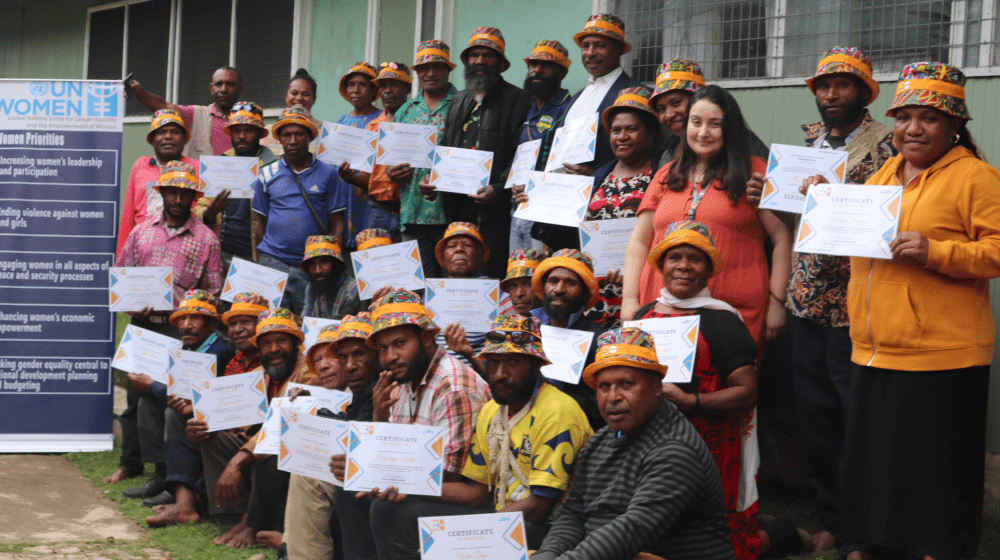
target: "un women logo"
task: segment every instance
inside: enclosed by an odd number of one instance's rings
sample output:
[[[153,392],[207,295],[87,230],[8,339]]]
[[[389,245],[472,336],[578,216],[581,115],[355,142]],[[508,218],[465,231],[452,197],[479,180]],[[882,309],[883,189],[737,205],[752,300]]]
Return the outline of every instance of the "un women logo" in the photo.
[[[39,96],[43,96],[47,94],[49,90],[49,84],[46,82],[32,82],[29,87],[29,90],[32,95]]]

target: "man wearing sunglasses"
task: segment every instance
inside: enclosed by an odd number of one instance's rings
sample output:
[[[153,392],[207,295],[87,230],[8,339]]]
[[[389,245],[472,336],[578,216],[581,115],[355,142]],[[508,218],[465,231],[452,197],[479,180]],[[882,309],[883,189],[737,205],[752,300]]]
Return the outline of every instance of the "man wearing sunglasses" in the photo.
[[[390,557],[399,560],[420,560],[419,518],[519,511],[523,513],[529,549],[537,549],[548,531],[552,510],[565,494],[579,451],[593,433],[582,410],[572,398],[548,384],[540,374],[541,367],[549,363],[542,348],[539,322],[535,318],[516,315],[503,315],[496,318],[486,337],[487,343],[478,356],[486,365],[493,399],[484,405],[478,416],[468,455],[461,472],[461,480],[443,483],[441,498],[427,499],[400,494],[393,488],[388,488],[376,497],[384,503],[386,524],[382,525]]]

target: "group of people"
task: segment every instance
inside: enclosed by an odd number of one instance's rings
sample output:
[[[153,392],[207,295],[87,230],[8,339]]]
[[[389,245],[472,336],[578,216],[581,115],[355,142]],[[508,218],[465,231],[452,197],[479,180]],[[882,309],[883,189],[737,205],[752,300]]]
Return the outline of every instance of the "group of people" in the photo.
[[[180,339],[186,350],[215,354],[225,376],[263,369],[269,398],[309,394],[289,382],[352,392],[347,411],[319,411],[341,419],[446,426],[444,491],[438,500],[402,495],[393,487],[354,494],[327,482],[279,471],[274,456],[254,454],[259,425],[213,433],[192,415],[192,405],[143,374],[130,374],[120,467],[105,483],[136,477],[152,462],[155,476],[126,494],[155,508],[149,526],[193,522],[205,515],[240,514],[239,522],[215,544],[278,546],[288,558],[420,558],[419,517],[521,510],[534,558],[753,559],[837,548],[844,558],[970,558],[976,554],[981,526],[987,385],[994,338],[988,279],[1000,276],[1000,174],[984,160],[969,131],[963,72],[936,61],[905,65],[884,126],[865,109],[880,95],[869,55],[854,46],[826,51],[807,83],[822,120],[803,127],[807,147],[848,152],[845,183],[904,186],[891,260],[792,253],[797,216],[760,208],[768,148],[747,126],[734,96],[705,79],[696,61],[665,61],[652,90],[628,76],[619,60],[630,48],[621,19],[598,13],[573,38],[590,79],[575,96],[561,86],[572,60],[561,42],[542,39],[524,59],[529,72],[521,89],[501,78],[510,65],[500,29],[477,27],[461,54],[466,89],[451,85],[450,47],[439,40],[422,42],[413,62],[356,63],[340,80],[339,92],[354,108],[336,122],[375,131],[381,122],[435,125],[439,144],[494,153],[489,184],[473,195],[437,192],[421,168],[375,165],[370,173],[317,160],[316,81],[303,69],[292,76],[281,117],[266,127],[261,106],[239,99],[243,87],[237,69],[220,67],[211,78],[211,106],[175,106],[133,82],[130,90],[154,114],[147,140],[154,153],[134,163],[126,192],[116,266],[173,266],[174,312],[132,312],[132,324]],[[594,177],[585,221],[637,217],[622,270],[595,270],[574,229],[513,219],[513,208],[529,199],[523,185],[503,188],[518,145],[541,138],[536,170],[547,162],[555,131],[566,123],[598,112],[600,119],[593,162],[561,164],[564,173]],[[808,536],[789,520],[760,514],[756,487],[758,375],[765,345],[790,328],[796,404],[804,465],[816,492],[821,531]],[[461,324],[435,325],[419,293],[385,286],[362,302],[347,254],[403,241],[416,241],[426,278],[495,278],[506,296],[489,332],[468,332]],[[623,321],[699,315],[694,377],[686,384],[666,383],[651,335]],[[202,196],[197,158],[200,154],[257,157],[261,165],[252,200]],[[545,378],[541,326],[594,333],[579,385]],[[235,257],[289,273],[281,307],[271,308],[261,294],[245,293],[219,303],[222,277]],[[320,332],[315,345],[303,349],[302,315],[341,321]],[[343,480],[344,456],[331,457],[331,472]],[[804,179],[801,192],[835,178],[815,176]],[[419,92],[408,101],[413,68]]]

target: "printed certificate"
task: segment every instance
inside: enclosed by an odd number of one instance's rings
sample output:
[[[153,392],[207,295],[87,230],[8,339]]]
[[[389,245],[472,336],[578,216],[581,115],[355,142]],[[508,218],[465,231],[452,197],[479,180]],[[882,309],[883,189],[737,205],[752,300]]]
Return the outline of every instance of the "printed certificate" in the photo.
[[[594,270],[598,278],[605,277],[607,273],[618,268],[623,274],[625,262],[625,253],[632,233],[636,226],[638,218],[621,218],[617,219],[580,222],[579,233],[582,252],[588,255],[594,262]]]
[[[339,320],[325,319],[313,317],[303,317],[303,324],[302,329],[304,334],[303,353],[305,353],[314,345],[321,330],[327,326],[332,325],[339,325],[341,321]]]
[[[811,186],[807,194],[794,248],[795,252],[891,259],[890,244],[897,234],[903,186],[889,186],[839,184],[821,184]]]
[[[390,486],[398,487],[400,493],[419,495],[441,495],[445,427],[410,424],[351,422],[344,489],[351,491],[367,491],[374,488],[385,489]]]
[[[170,360],[169,351],[173,349],[181,349],[182,341],[144,329],[138,328],[133,325],[127,325],[111,366],[120,370],[131,373],[139,373],[148,375],[155,381],[167,384],[166,372],[170,367]]]
[[[280,306],[284,289],[288,278],[288,274],[262,265],[234,257],[232,260],[220,299],[226,301],[232,302],[235,295],[246,292],[255,292],[261,295],[271,302],[271,308]]]
[[[417,241],[413,240],[351,253],[352,263],[361,300],[370,299],[382,287],[391,286],[397,289],[415,290],[424,288],[425,280]]]
[[[805,197],[798,192],[805,178],[815,175],[823,175],[830,183],[839,183],[844,181],[849,152],[779,144],[771,144],[766,177],[759,207],[768,209],[801,214]]]
[[[268,408],[263,370],[258,370],[248,373],[219,377],[209,380],[192,382],[194,417],[207,423],[209,432],[260,424],[264,421]]]
[[[486,332],[491,329],[493,319],[498,315],[499,293],[499,281],[479,279],[428,279],[426,284],[425,305],[429,312],[432,320],[443,329],[447,324],[458,323],[468,332]]]
[[[432,167],[428,179],[428,183],[435,186],[439,192],[449,192],[461,194],[477,194],[479,189],[489,184],[491,170],[493,163],[493,152],[450,147],[436,146]]]
[[[423,517],[418,519],[421,547],[421,560],[471,559],[482,560],[524,560],[528,553],[525,527],[522,512],[501,513],[439,517]]]
[[[535,169],[541,145],[542,139],[521,143],[517,148],[508,178],[505,184],[505,189],[509,189],[516,185],[526,185],[529,172]]]
[[[258,173],[259,161],[258,157],[201,156],[199,180],[202,191],[206,197],[215,197],[223,190],[227,189],[231,191],[230,198],[252,199],[254,195],[252,186]]]
[[[314,386],[297,383],[288,383],[286,387],[285,396],[287,396],[293,388],[300,387],[309,391],[310,396],[315,403],[305,411],[309,414],[315,414],[321,408],[326,408],[334,413],[346,412],[347,407],[350,405],[353,399],[353,394],[349,392],[334,390],[319,386]]]
[[[575,119],[566,123],[555,132],[548,159],[545,166],[545,172],[557,171],[562,169],[564,163],[576,164],[594,161],[597,133],[599,125],[599,113],[595,113]]]
[[[700,316],[694,315],[680,317],[645,319],[637,321],[625,321],[622,326],[640,328],[653,336],[658,362],[668,368],[663,381],[673,383],[686,383],[691,381],[695,362],[700,321]]]
[[[173,311],[172,267],[110,267],[109,272],[109,308],[111,312],[117,312],[140,311],[147,307],[151,307],[155,310]]]
[[[529,195],[529,200],[519,205],[512,216],[527,220],[577,228],[585,216],[593,185],[593,178],[588,176],[572,175],[531,171],[525,191]]]
[[[575,330],[542,325],[541,330],[543,350],[551,364],[542,367],[541,372],[545,377],[571,384],[578,384],[581,378],[585,364],[594,336],[593,332]]]
[[[379,128],[375,163],[388,166],[407,163],[416,168],[428,169],[432,167],[432,160],[437,142],[437,125],[421,125],[401,123],[381,122]]]
[[[166,374],[167,378],[168,394],[190,400],[193,398],[190,383],[207,380],[217,377],[217,356],[213,354],[189,351],[178,348],[170,350],[170,366]]]
[[[342,482],[336,479],[330,470],[329,463],[332,455],[346,454],[350,422],[305,414],[292,408],[280,408],[280,447],[278,455],[278,469],[288,472],[328,482],[338,486],[343,486]]]
[[[305,414],[315,405],[315,399],[307,396],[299,396],[293,401],[286,397],[278,397],[272,398],[262,425],[254,451],[255,454],[264,454],[277,455],[279,451],[280,433],[282,426],[281,417],[279,411],[284,408],[289,408],[297,410]]]
[[[317,155],[318,159],[333,166],[338,167],[346,161],[355,170],[371,173],[374,162],[378,136],[377,132],[355,127],[348,125],[329,122],[323,122],[322,130],[320,134]]]

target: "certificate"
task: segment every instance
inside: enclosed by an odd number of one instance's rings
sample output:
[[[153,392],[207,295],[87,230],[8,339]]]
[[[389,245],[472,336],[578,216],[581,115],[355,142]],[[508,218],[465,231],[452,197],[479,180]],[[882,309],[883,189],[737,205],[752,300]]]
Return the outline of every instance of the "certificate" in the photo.
[[[594,336],[593,332],[575,330],[542,325],[541,330],[543,350],[551,364],[543,366],[540,371],[547,378],[565,382],[571,384],[578,384],[582,375],[585,364]]]
[[[424,288],[425,279],[417,241],[413,240],[351,253],[352,264],[361,300],[370,299],[382,287],[391,286],[397,289],[415,290]]]
[[[252,185],[256,179],[259,165],[259,157],[201,156],[199,179],[202,191],[206,197],[213,197],[219,195],[223,189],[231,190],[230,198],[252,199],[254,195]]]
[[[438,128],[434,125],[421,125],[401,123],[381,122],[379,126],[375,163],[388,166],[402,164],[409,164],[415,168],[423,168],[428,169],[432,167],[432,160],[437,142]]]
[[[117,312],[140,311],[147,307],[151,307],[155,310],[173,311],[172,267],[110,267],[109,272],[109,311]]]
[[[593,185],[593,178],[588,176],[572,175],[531,171],[525,191],[529,196],[529,200],[519,205],[512,216],[527,220],[577,228],[585,216]]]
[[[131,373],[139,373],[148,375],[155,381],[167,384],[166,373],[170,366],[169,350],[174,349],[181,349],[182,341],[128,324],[111,365],[115,368]]]
[[[491,170],[493,163],[493,152],[460,148],[436,146],[432,166],[428,179],[428,183],[435,186],[439,192],[447,192],[463,194],[477,194],[479,189],[489,184]]]
[[[338,123],[324,122],[319,139],[319,146],[317,152],[318,159],[333,166],[338,167],[346,161],[354,169],[365,172],[371,173],[374,162],[378,136],[377,132]]]
[[[217,356],[213,354],[189,351],[178,348],[170,350],[170,366],[166,374],[167,378],[168,394],[191,400],[193,397],[190,384],[194,382],[208,380],[217,377]]]
[[[421,560],[471,559],[484,560],[522,560],[527,557],[528,552],[523,514],[519,511],[501,513],[439,517],[422,517],[417,519],[421,541]]]
[[[350,491],[368,491],[374,488],[385,489],[389,486],[397,487],[400,493],[419,495],[441,495],[445,437],[445,427],[406,424],[351,422],[344,489]]]
[[[317,338],[322,329],[330,325],[339,325],[341,321],[339,320],[325,319],[313,317],[303,317],[303,324],[302,328],[304,336],[303,349],[303,353],[307,352],[309,348],[316,344]]]
[[[309,414],[316,414],[319,409],[326,408],[334,413],[346,412],[347,407],[350,405],[353,399],[353,394],[349,392],[334,390],[319,386],[314,386],[296,383],[287,383],[285,395],[286,397],[294,387],[299,387],[309,391],[309,395],[315,404],[305,410]],[[294,402],[298,403],[298,399]]]
[[[254,451],[255,454],[266,454],[275,455],[279,454],[280,434],[282,427],[281,417],[279,411],[286,407],[300,411],[304,414],[308,414],[308,410],[315,405],[315,398],[304,396],[299,396],[293,401],[286,397],[276,397],[271,399],[265,418],[261,427]]]
[[[646,319],[635,321],[625,321],[622,327],[634,327],[639,328],[651,335],[654,341],[658,362],[668,368],[663,381],[673,383],[687,383],[691,381],[695,362],[700,321],[700,315],[678,317]]]
[[[256,292],[271,302],[271,308],[280,306],[285,286],[288,278],[288,274],[262,265],[234,257],[232,260],[220,299],[232,302],[235,295],[246,292]]]
[[[328,467],[331,455],[346,454],[350,422],[304,414],[300,411],[290,408],[281,408],[280,413],[280,444],[278,456],[278,469],[288,472],[328,482],[338,486],[343,486],[342,482],[336,479]]]
[[[207,422],[209,432],[260,424],[264,421],[268,408],[263,370],[256,370],[248,373],[219,377],[210,380],[191,382],[193,408],[195,419]]]
[[[541,145],[542,139],[521,143],[517,148],[508,178],[505,184],[505,189],[509,189],[516,185],[526,185],[529,172],[535,169]]]
[[[794,248],[795,252],[889,259],[893,258],[889,245],[897,234],[903,186],[889,186],[839,184],[822,184],[811,186],[807,194]]]
[[[848,154],[846,150],[841,151],[779,144],[771,144],[766,177],[759,207],[769,209],[794,213],[801,213],[805,197],[798,192],[805,178],[815,175],[823,175],[829,182],[840,183],[844,181]]]
[[[624,273],[625,254],[631,235],[637,224],[637,218],[622,218],[618,219],[580,222],[579,232],[581,251],[589,256],[594,262],[594,270],[598,278],[606,276],[607,272],[618,269]]]
[[[428,279],[426,284],[425,305],[430,314],[430,318],[441,327],[457,322],[468,332],[487,332],[491,329],[493,320],[498,315],[499,293],[499,281],[479,279]]]
[[[568,122],[562,127],[556,130],[545,169],[546,172],[562,170],[564,163],[576,164],[589,162],[594,160],[597,134],[599,123],[599,112],[590,115],[578,118]]]

